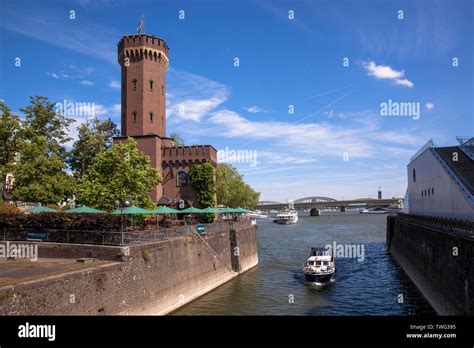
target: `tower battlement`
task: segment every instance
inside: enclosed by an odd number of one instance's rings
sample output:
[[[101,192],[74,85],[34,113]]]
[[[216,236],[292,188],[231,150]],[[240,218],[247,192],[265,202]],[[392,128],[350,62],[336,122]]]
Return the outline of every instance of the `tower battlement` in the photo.
[[[143,34],[139,34],[135,35],[128,35],[123,37],[118,43],[118,62],[122,65],[126,56],[132,60],[148,59],[158,61],[164,64],[166,69],[169,63],[168,55],[169,53],[169,48],[164,40],[154,36]]]

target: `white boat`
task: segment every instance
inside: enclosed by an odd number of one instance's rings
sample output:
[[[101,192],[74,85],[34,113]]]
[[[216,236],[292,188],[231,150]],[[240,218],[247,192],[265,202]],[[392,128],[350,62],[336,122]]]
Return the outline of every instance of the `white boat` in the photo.
[[[369,209],[360,209],[359,212],[361,214],[386,214],[390,212],[388,209],[380,207],[375,207],[377,208]]]
[[[268,218],[268,215],[262,213],[261,211],[257,210],[256,211],[250,212],[244,216],[252,219],[264,219]]]
[[[330,280],[334,276],[336,271],[334,258],[330,251],[322,247],[311,247],[311,254],[306,262],[303,267],[303,271],[305,275],[306,280],[310,282],[315,282],[319,283],[324,282]]]
[[[298,220],[298,214],[294,207],[292,203],[291,202],[288,208],[287,208],[283,211],[279,213],[278,214],[276,220],[278,224],[296,224]]]

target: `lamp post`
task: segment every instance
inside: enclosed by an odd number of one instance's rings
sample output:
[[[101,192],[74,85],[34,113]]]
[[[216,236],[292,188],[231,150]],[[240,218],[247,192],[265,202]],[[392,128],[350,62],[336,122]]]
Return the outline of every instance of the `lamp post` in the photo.
[[[117,199],[114,203],[116,209],[120,209],[121,213],[121,227],[122,239],[123,237],[123,210],[130,205],[130,201],[128,200],[126,200],[122,202],[118,200]]]

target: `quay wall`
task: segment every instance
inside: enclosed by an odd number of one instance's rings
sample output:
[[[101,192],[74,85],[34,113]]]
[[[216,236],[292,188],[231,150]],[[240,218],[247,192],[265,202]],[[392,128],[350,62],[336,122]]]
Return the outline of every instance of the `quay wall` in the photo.
[[[474,315],[474,231],[469,231],[472,224],[467,223],[468,229],[461,229],[454,227],[450,228],[448,219],[443,220],[446,226],[427,224],[428,218],[405,214],[400,214],[396,216],[387,216],[387,227],[386,242],[388,250],[436,311],[439,315]]]
[[[42,278],[13,285],[0,287],[0,315],[160,315],[167,314],[235,277],[258,264],[258,258],[256,240],[256,227],[244,222],[239,222],[217,229],[209,224],[210,233],[201,237],[195,234],[161,241],[118,247],[45,243],[38,242],[40,257],[64,257],[69,250],[71,258],[84,257],[95,257],[110,261],[104,265],[96,266],[92,263],[90,268]]]

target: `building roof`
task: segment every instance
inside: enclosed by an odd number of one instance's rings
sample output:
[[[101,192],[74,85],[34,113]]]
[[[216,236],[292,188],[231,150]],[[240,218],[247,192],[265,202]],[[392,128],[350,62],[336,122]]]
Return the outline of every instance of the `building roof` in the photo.
[[[450,168],[469,191],[474,196],[474,161],[458,146],[453,146],[449,147],[439,147],[433,148],[440,156],[443,160]],[[457,154],[457,158],[452,154],[456,152]]]

